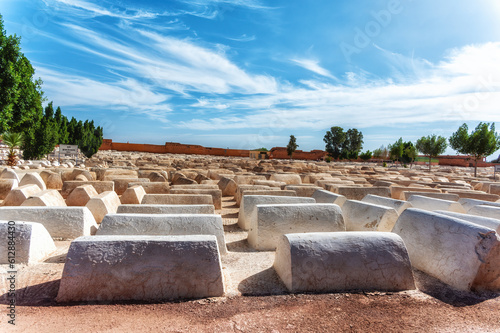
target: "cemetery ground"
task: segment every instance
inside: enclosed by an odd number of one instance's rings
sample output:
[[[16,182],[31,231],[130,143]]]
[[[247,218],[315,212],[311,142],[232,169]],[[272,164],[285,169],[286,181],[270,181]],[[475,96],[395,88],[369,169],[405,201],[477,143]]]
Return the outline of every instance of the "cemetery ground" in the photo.
[[[459,196],[499,201],[491,171],[481,170],[481,177],[472,177],[472,168],[436,167],[430,175],[426,167],[404,168],[383,168],[375,164],[346,163],[332,164],[296,161],[263,161],[202,156],[101,152],[84,166],[25,165],[15,170],[21,182],[3,177],[5,199],[2,208],[5,220],[10,211],[36,212],[44,207],[14,207],[19,206],[77,206],[69,194],[80,183],[80,200],[89,207],[92,200],[107,205],[125,198],[125,191],[130,192],[127,200],[137,198],[141,189],[140,207],[146,208],[145,198],[154,203],[156,193],[165,193],[163,199],[184,198],[193,206],[195,197],[214,201],[215,213],[222,225],[227,252],[220,256],[225,289],[224,296],[192,299],[163,299],[159,301],[95,301],[60,303],[56,301],[71,240],[59,240],[57,234],[70,229],[53,228],[52,214],[46,226],[55,240],[55,251],[39,262],[16,265],[16,326],[8,324],[8,296],[7,265],[0,265],[0,332],[233,332],[500,332],[500,295],[497,289],[476,293],[467,288],[457,289],[423,272],[412,266],[416,289],[397,292],[350,291],[318,293],[289,292],[273,266],[276,251],[256,250],[249,233],[240,227],[246,223],[239,219],[240,208],[246,215],[252,204],[274,197],[274,203],[297,202],[306,210],[311,199],[320,208],[328,200],[350,200],[334,202],[341,206],[345,222],[351,229],[362,215],[362,207],[370,206],[371,216],[380,214],[375,221],[363,226],[374,231],[384,231],[382,222],[412,205],[416,207],[406,211],[398,228],[404,228],[406,223],[434,215],[429,210],[446,210],[450,213],[462,209],[473,211],[476,207],[474,202],[457,202]],[[382,205],[398,204],[398,212],[387,207],[382,210],[368,200],[374,200]],[[461,225],[451,217],[427,219],[433,223],[450,222]],[[485,248],[473,248],[472,258],[487,252],[487,243],[479,243]],[[466,255],[456,251],[462,244],[451,243],[450,251]],[[432,252],[430,259],[441,258],[444,253]],[[241,199],[244,192],[259,198]],[[433,247],[421,244],[418,253]],[[91,213],[103,213],[100,205]],[[476,214],[496,209],[485,207]],[[198,194],[191,197],[192,188],[197,188]],[[326,211],[319,209],[316,220]],[[98,290],[89,289],[88,294],[97,294]],[[412,238],[426,238],[425,233]],[[10,201],[20,201],[11,205],[4,204]],[[37,185],[51,189],[42,191]],[[292,217],[288,207],[286,217]],[[97,231],[103,232],[102,223]],[[75,211],[85,208],[71,207]],[[474,230],[485,232],[478,226]],[[444,273],[439,279],[447,279]],[[11,171],[7,176],[15,176]]]
[[[223,218],[228,255],[222,257],[223,270],[226,284],[226,296],[194,300],[153,303],[136,302],[78,303],[61,305],[55,302],[66,255],[70,241],[55,242],[59,250],[43,263],[18,268],[18,300],[16,326],[7,325],[5,315],[0,325],[1,332],[125,332],[129,331],[176,332],[387,332],[500,332],[500,296],[492,293],[475,294],[456,290],[425,274],[415,270],[414,274],[418,290],[399,292],[364,292],[317,294],[289,294],[273,269],[274,251],[258,252],[250,248],[246,240],[246,233],[237,226],[238,208],[231,196],[223,199],[223,208],[219,212]],[[0,306],[7,307],[4,300]]]

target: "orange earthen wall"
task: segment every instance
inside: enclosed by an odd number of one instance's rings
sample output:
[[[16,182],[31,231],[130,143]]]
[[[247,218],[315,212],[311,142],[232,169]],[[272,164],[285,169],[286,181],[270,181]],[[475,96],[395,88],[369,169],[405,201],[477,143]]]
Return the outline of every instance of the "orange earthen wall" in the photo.
[[[140,152],[161,153],[184,154],[209,155],[218,156],[249,157],[250,153],[250,150],[231,149],[204,147],[199,145],[190,145],[168,142],[163,145],[140,144],[130,143],[120,143],[114,142],[110,139],[104,139],[102,144],[99,150],[135,151]],[[296,151],[293,156],[294,159],[316,160],[324,157],[325,153],[324,151],[314,150],[310,152]],[[274,148],[270,150],[278,153],[273,158],[285,159],[289,158],[286,152],[286,148]]]
[[[470,166],[474,166],[475,163],[473,159],[468,156],[438,156],[439,164],[440,165],[457,166],[468,167]],[[494,164],[483,161],[478,161],[477,167],[489,167],[494,166]]]
[[[315,160],[322,159],[326,156],[326,152],[321,150],[313,150],[309,152],[305,152],[301,150],[296,150],[292,156],[293,159],[308,160]],[[287,153],[287,149],[283,147],[275,147],[270,150],[270,157],[273,159],[288,159],[290,158]]]

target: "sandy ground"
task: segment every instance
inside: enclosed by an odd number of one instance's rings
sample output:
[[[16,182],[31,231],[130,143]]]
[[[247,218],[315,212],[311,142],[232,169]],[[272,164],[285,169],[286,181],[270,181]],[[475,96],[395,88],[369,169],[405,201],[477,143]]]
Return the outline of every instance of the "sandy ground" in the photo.
[[[57,242],[58,251],[43,263],[30,266],[17,266],[17,288],[16,327],[7,323],[7,297],[6,265],[0,265],[1,280],[0,285],[0,332],[126,332],[149,331],[158,332],[331,332],[335,331],[376,332],[500,332],[500,295],[465,293],[454,290],[421,272],[414,272],[418,290],[398,293],[369,292],[289,295],[273,268],[274,252],[258,252],[251,249],[246,240],[246,233],[237,226],[238,208],[230,198],[224,198],[223,209],[219,212],[223,217],[228,254],[222,257],[223,269],[226,287],[226,297],[153,304],[144,303],[134,304],[125,302],[104,304],[83,304],[59,305],[55,301],[69,242]]]

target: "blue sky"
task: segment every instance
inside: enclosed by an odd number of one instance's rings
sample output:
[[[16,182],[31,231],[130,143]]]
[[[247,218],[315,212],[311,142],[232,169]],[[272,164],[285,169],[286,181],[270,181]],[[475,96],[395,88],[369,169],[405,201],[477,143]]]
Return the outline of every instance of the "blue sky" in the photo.
[[[286,146],[290,135],[296,135],[300,150],[324,149],[323,135],[331,127],[357,128],[364,133],[364,148],[372,150],[401,138],[413,141],[424,135],[436,134],[448,137],[465,121],[473,129],[479,121],[500,123],[500,0],[439,1],[421,0],[372,0],[350,1],[315,0],[210,0],[144,1],[122,0],[1,0],[0,7],[7,33],[22,36],[22,49],[44,82],[43,89],[48,100],[61,107],[66,116],[93,120],[104,128],[104,136],[119,142],[153,143],[176,142],[208,146],[250,149],[260,147]]]

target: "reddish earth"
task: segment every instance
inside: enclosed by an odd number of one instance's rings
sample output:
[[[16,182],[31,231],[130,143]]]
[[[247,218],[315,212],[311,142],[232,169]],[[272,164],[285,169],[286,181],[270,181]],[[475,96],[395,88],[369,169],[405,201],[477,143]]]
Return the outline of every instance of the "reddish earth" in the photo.
[[[135,331],[172,332],[342,332],[500,332],[500,303],[498,298],[484,301],[474,304],[453,305],[433,298],[419,299],[404,293],[390,294],[371,293],[367,294],[345,294],[304,295],[290,295],[224,298],[161,304],[118,304],[100,305],[48,306],[18,306],[17,325],[15,331],[26,332],[127,332]],[[0,326],[2,332],[11,330],[6,325],[4,317]]]

